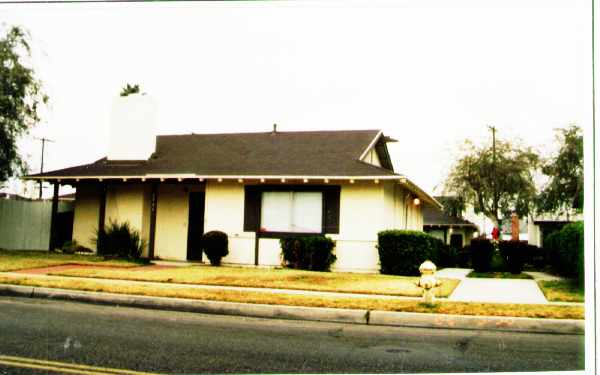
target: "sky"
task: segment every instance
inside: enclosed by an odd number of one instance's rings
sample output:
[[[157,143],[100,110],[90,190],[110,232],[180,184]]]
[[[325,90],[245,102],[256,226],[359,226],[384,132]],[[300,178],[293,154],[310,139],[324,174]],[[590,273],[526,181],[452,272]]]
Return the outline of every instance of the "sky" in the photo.
[[[575,123],[591,131],[591,2],[570,0],[516,1],[447,1],[400,0],[394,1],[200,2],[93,4],[0,4],[1,32],[9,25],[20,25],[29,31],[33,49],[30,61],[51,101],[42,112],[43,121],[18,143],[33,172],[39,172],[41,145],[36,136],[54,140],[45,149],[45,171],[92,162],[107,155],[110,105],[125,83],[135,83],[158,102],[158,134],[270,131],[274,122],[280,131],[354,129],[381,129],[399,142],[388,145],[396,172],[405,175],[431,194],[437,194],[465,138],[480,144],[491,143],[490,125],[496,126],[499,139],[520,139],[548,157],[556,148],[553,129]],[[19,182],[11,181],[7,190],[19,190]]]

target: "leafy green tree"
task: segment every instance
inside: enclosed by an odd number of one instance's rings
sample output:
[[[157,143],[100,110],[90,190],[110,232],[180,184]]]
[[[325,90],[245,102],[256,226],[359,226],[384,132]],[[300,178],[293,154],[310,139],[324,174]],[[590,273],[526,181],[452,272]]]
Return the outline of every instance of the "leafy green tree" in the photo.
[[[473,205],[475,213],[482,213],[491,220],[499,227],[501,219],[510,217],[511,212],[515,212],[520,216],[527,215],[532,208],[532,203],[536,196],[533,174],[539,163],[539,156],[530,148],[517,145],[507,141],[497,140],[495,146],[495,157],[493,146],[477,146],[467,139],[463,147],[465,155],[454,164],[444,184],[445,191],[455,195],[465,203]]]
[[[18,155],[16,143],[19,137],[25,135],[40,119],[38,112],[41,103],[47,103],[48,97],[43,93],[40,80],[36,78],[33,69],[24,64],[23,59],[31,56],[26,33],[19,27],[14,26],[9,28],[4,36],[0,38],[0,183],[19,173],[24,173],[27,169],[26,162]]]
[[[571,125],[563,129],[556,129],[557,134],[556,137],[560,145],[559,153],[545,162],[542,167],[542,173],[549,176],[549,180],[536,201],[536,207],[539,212],[550,212],[569,215],[574,212],[580,212],[583,208],[583,188],[584,184],[583,163],[583,137],[581,128],[575,125]]]
[[[140,89],[138,84],[132,85],[131,86],[128,82],[124,88],[123,86],[120,96],[123,97],[127,96],[131,94],[135,94],[140,92]]]
[[[454,217],[462,218],[464,212],[466,208],[465,202],[463,197],[457,196],[443,196],[441,197],[436,197],[436,200],[442,204],[444,212],[449,216]]]

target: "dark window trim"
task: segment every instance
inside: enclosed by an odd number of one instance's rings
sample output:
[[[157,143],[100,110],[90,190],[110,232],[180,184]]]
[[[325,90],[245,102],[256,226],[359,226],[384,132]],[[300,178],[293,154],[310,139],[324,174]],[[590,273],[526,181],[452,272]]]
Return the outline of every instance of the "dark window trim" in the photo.
[[[323,232],[270,232],[264,231],[262,232],[257,232],[257,236],[260,238],[269,238],[280,239],[285,238],[302,237],[315,236],[319,236],[327,234]]]

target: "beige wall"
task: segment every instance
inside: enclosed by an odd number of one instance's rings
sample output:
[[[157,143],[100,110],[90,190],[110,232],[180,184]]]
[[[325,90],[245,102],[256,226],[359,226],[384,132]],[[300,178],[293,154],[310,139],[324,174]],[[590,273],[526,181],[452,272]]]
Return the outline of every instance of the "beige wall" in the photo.
[[[332,270],[337,270],[361,272],[376,272],[379,268],[379,259],[376,247],[377,241],[377,232],[383,229],[385,212],[383,188],[383,184],[375,184],[371,182],[358,182],[354,184],[345,184],[341,186],[340,203],[340,233],[329,236],[336,241],[335,253],[338,259],[332,266]]]
[[[254,264],[254,245],[255,237],[253,232],[243,232],[244,212],[244,185],[238,182],[228,181],[219,182],[215,181],[208,181],[206,185],[205,228],[205,232],[213,230],[218,230],[227,233],[229,240],[229,255],[223,258],[222,262],[227,264]]]
[[[168,260],[186,260],[187,255],[188,220],[189,216],[189,192],[191,189],[200,188],[192,185],[172,184],[160,184],[158,188],[155,239],[155,246],[154,253],[156,257]]]
[[[379,270],[377,245],[377,232],[386,229],[406,229],[405,220],[408,213],[408,229],[422,230],[422,217],[419,206],[410,205],[407,212],[405,201],[407,191],[400,185],[390,182],[357,181],[353,184],[345,183],[341,185],[340,204],[340,234],[328,235],[336,241],[336,255],[338,259],[331,269],[360,272],[375,272]],[[255,236],[253,232],[244,232],[244,184],[232,181],[207,181],[205,189],[206,194],[204,232],[219,230],[228,234],[230,254],[222,260],[224,264],[254,264],[254,252]],[[187,255],[187,239],[189,208],[189,191],[201,189],[199,185],[178,185],[160,184],[158,191],[155,249],[155,256],[165,259],[185,260]],[[148,239],[150,210],[150,186],[123,185],[109,188],[108,193],[106,218],[130,221],[133,227],[141,231],[144,238]],[[98,190],[89,191],[83,188],[78,190],[75,212],[74,238],[88,245],[86,239],[92,236],[98,220]],[[281,264],[279,240],[262,238],[259,242],[259,264],[276,266]]]
[[[384,204],[385,205],[384,212],[384,229],[396,229],[423,230],[423,220],[421,210],[421,205],[413,205],[414,194],[412,194],[406,189],[400,185],[393,182],[386,182],[383,184]]]
[[[142,231],[144,196],[144,186],[140,185],[108,185],[107,192],[105,222],[107,224],[112,220],[120,223],[125,222],[129,222],[131,228],[140,232]]]
[[[96,234],[98,227],[100,200],[100,190],[98,186],[79,185],[76,190],[73,229],[73,239],[83,246],[96,250],[96,246],[92,239]]]

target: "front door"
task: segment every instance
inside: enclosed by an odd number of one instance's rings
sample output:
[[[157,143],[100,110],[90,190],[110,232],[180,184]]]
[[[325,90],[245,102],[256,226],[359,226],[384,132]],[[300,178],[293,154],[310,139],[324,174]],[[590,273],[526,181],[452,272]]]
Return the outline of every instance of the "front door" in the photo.
[[[188,229],[187,252],[187,260],[195,260],[199,261],[202,260],[202,254],[200,246],[200,243],[204,228],[205,192],[189,192],[189,208]]]

